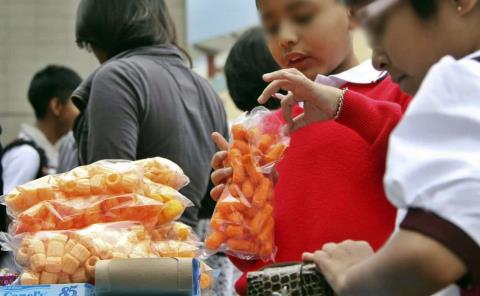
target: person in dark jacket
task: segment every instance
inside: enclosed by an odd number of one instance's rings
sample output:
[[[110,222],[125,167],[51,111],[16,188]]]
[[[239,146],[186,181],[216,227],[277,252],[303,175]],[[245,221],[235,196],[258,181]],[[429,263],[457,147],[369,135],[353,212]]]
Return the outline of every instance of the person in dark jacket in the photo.
[[[82,0],[78,6],[76,29],[76,41],[79,46],[93,52],[102,65],[73,93],[74,100],[82,113],[76,124],[74,133],[78,148],[80,165],[87,164],[103,159],[124,159],[133,160],[159,156],[169,159],[179,164],[192,181],[181,192],[193,202],[197,207],[189,208],[181,219],[194,227],[198,220],[198,208],[204,196],[208,195],[207,188],[209,183],[210,161],[216,149],[210,137],[213,131],[221,131],[226,136],[228,132],[225,110],[217,95],[207,81],[196,74],[187,66],[183,59],[187,55],[176,45],[175,30],[164,0],[106,0],[102,1]]]

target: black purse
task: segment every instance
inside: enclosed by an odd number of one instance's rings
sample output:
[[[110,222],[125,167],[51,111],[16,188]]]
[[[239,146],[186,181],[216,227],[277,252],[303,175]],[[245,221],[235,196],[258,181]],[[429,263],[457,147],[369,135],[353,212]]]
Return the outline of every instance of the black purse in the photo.
[[[247,296],[272,296],[276,295],[307,296],[311,295],[322,296],[334,296],[334,292],[330,287],[323,276],[319,273],[314,264],[290,263],[285,263],[281,264],[275,264],[267,266],[259,271],[247,273]]]

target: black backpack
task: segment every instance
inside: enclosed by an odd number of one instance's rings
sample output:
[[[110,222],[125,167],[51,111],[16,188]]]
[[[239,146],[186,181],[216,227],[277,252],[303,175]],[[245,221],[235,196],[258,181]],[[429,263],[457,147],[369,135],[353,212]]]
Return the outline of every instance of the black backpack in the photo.
[[[36,145],[33,141],[22,139],[17,139],[8,145],[2,150],[0,144],[0,160],[2,159],[5,154],[13,148],[21,146],[26,145],[30,146],[36,150],[39,155],[40,159],[40,164],[39,169],[37,173],[36,178],[42,177],[48,174],[48,160],[45,151],[41,148]],[[6,212],[6,208],[4,205],[0,205],[0,231],[7,231],[8,221]],[[3,193],[3,169],[0,161],[0,177],[1,188],[0,195],[4,194]]]
[[[4,194],[3,193],[3,169],[1,163],[1,161],[6,152],[12,149],[23,145],[27,145],[33,147],[37,152],[39,156],[40,160],[40,165],[37,174],[36,178],[42,177],[48,174],[48,160],[45,151],[41,148],[36,145],[33,141],[29,141],[24,139],[18,139],[7,145],[3,150],[1,144],[0,145],[0,195]],[[5,205],[0,205],[0,231],[4,232],[8,232],[9,219],[7,213]],[[9,267],[11,272],[15,271],[15,267],[11,263],[12,261],[9,256],[8,252],[2,251],[0,249],[0,261],[1,267]],[[1,126],[0,128],[0,135],[1,133]]]

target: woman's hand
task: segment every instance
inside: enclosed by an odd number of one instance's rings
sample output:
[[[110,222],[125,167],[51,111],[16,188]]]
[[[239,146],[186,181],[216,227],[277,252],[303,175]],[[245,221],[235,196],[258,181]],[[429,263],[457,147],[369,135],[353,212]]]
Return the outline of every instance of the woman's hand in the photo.
[[[354,241],[348,240],[339,244],[333,243],[325,244],[322,249],[313,253],[304,253],[302,257],[304,261],[310,262],[314,262],[325,277],[335,292],[339,295],[345,295],[346,282],[345,283],[346,276],[351,267],[366,260],[375,254],[369,243],[362,241]]]
[[[317,121],[324,121],[332,119],[338,111],[340,100],[343,94],[342,90],[332,87],[316,83],[310,80],[302,73],[296,69],[285,69],[266,74],[263,77],[266,82],[271,82],[258,99],[259,103],[264,104],[273,96],[281,101],[282,111],[291,131],[294,131],[302,127]],[[300,102],[304,102],[304,113],[292,119],[292,108]],[[277,92],[282,89],[289,92],[285,97]]]

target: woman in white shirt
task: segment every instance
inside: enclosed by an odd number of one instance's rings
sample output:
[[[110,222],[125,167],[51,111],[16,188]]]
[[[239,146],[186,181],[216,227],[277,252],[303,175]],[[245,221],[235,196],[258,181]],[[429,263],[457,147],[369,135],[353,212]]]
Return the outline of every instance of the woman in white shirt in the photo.
[[[373,58],[381,70],[387,70],[403,90],[415,95],[404,118],[391,135],[385,180],[385,188],[389,199],[399,210],[398,229],[375,255],[367,243],[350,241],[327,244],[317,252],[304,254],[304,260],[315,262],[338,295],[429,295],[443,289],[443,295],[458,295],[460,290],[452,284],[470,286],[480,283],[480,4],[478,0],[349,0],[353,11],[367,32],[374,51]],[[306,106],[305,116],[287,119],[291,126],[322,120],[322,112],[331,106],[308,84],[288,71],[283,70],[266,75],[266,79],[290,91],[289,96],[281,97],[284,110],[288,111],[292,104],[302,100]],[[270,86],[262,96],[262,101],[274,94],[275,88]],[[337,111],[341,112],[342,98],[338,99]]]

